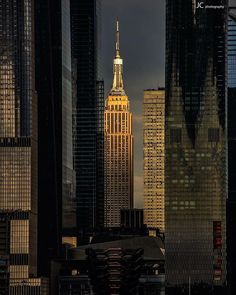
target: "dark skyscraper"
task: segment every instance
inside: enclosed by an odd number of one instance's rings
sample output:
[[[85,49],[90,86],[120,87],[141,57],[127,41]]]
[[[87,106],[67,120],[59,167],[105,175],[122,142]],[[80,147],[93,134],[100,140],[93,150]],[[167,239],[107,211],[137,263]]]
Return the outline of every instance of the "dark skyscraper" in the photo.
[[[37,278],[37,232],[38,212],[37,208],[38,192],[37,169],[38,165],[37,148],[38,143],[37,124],[37,97],[35,89],[34,45],[34,0],[7,0],[0,2],[0,200],[1,220],[5,220],[5,227],[1,241],[4,251],[1,255],[8,256],[8,266],[3,270],[1,260],[1,280],[2,278],[2,271],[7,271],[7,279],[9,278],[9,294],[26,294],[26,289],[28,294],[39,294],[42,281]]]
[[[228,24],[228,170],[229,179],[228,186],[227,216],[227,231],[228,253],[228,274],[230,290],[230,294],[236,294],[236,283],[235,279],[236,273],[236,251],[235,253],[236,245],[235,227],[236,221],[236,121],[235,117],[236,101],[236,8],[232,9],[229,9]]]
[[[10,254],[9,256],[10,250],[10,221],[9,214],[0,211],[0,293],[1,295],[8,294],[9,294],[9,270]]]
[[[64,0],[56,1],[38,0],[35,4],[35,17],[36,25],[35,29],[36,37],[36,89],[38,97],[38,113],[39,147],[38,151],[39,157],[39,270],[41,275],[47,275],[49,270],[49,259],[57,256],[60,254],[62,238],[69,235],[73,235],[76,226],[75,203],[75,174],[73,170],[72,135],[72,81],[71,58],[70,19],[70,0]]]
[[[166,65],[166,165],[165,170],[166,241],[166,272],[167,286],[171,287],[191,283],[192,287],[196,284],[205,283],[211,287],[222,286],[226,281],[226,196],[227,192],[226,165],[227,136],[226,127],[226,60],[227,0],[207,0],[203,1],[181,0],[167,0]]]
[[[103,145],[100,141],[103,139],[97,135],[101,133],[99,122],[100,117],[97,112],[103,112],[102,108],[104,97],[103,82],[96,83],[99,78],[99,49],[98,34],[99,24],[100,0],[71,0],[71,26],[72,56],[73,70],[75,71],[76,83],[74,101],[74,124],[73,128],[74,142],[74,165],[76,173],[76,188],[77,218],[78,228],[81,229],[91,228],[101,223],[103,212],[102,208],[103,188],[103,175],[98,174],[98,170],[103,171],[103,168],[97,163],[102,154],[101,149]]]
[[[24,279],[29,282],[29,277],[37,275],[37,142],[36,115],[37,107],[34,80],[33,6],[33,0],[21,1],[1,1],[0,10],[0,210],[13,212],[10,219],[10,287],[12,291],[17,286],[20,279]]]

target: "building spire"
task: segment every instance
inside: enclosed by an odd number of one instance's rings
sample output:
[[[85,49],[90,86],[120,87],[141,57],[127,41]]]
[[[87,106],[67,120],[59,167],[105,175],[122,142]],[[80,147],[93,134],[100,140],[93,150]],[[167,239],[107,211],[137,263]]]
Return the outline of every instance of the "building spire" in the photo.
[[[112,88],[110,94],[111,95],[125,96],[126,95],[124,90],[123,77],[123,60],[120,55],[120,34],[119,21],[117,18],[116,25],[116,51],[113,68],[113,75],[114,75]]]
[[[119,25],[119,21],[117,17],[116,28],[116,57],[120,57],[120,36]]]

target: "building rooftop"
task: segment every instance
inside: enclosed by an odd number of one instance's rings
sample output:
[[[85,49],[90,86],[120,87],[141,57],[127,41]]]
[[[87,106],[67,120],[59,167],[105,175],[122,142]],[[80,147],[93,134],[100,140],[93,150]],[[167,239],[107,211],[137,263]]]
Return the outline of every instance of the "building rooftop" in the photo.
[[[164,246],[163,242],[160,237],[134,237],[136,238],[131,238],[119,240],[93,244],[85,245],[75,248],[71,249],[70,251],[71,257],[69,258],[74,259],[85,259],[86,257],[85,250],[88,248],[106,250],[104,249],[115,248],[130,249],[128,250],[142,248],[144,251],[144,259],[147,260],[163,260],[165,259],[164,254],[165,253]]]

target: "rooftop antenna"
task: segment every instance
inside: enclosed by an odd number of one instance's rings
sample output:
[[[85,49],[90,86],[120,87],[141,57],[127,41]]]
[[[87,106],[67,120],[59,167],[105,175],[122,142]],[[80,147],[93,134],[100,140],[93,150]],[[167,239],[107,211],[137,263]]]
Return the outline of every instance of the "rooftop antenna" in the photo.
[[[117,17],[116,28],[116,57],[120,57],[120,35],[119,24],[119,20]]]

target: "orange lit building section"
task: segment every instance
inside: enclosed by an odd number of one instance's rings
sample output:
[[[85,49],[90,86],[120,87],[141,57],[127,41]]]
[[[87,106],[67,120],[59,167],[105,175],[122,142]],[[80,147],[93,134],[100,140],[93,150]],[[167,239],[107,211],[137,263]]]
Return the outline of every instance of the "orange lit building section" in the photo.
[[[164,199],[164,172],[165,160],[164,155],[165,133],[165,89],[159,89],[157,90],[148,90],[144,91],[144,222],[148,227],[150,229],[160,229],[163,233],[165,228],[164,207],[165,200]]]
[[[104,212],[104,222],[105,227],[120,227],[120,210],[134,207],[133,206],[133,146],[132,123],[132,115],[129,108],[129,101],[124,89],[122,74],[123,74],[123,61],[120,56],[119,43],[119,24],[117,21],[117,31],[116,54],[114,61],[114,76],[113,85],[106,101],[104,122],[105,126],[104,146],[105,154],[105,189]]]

